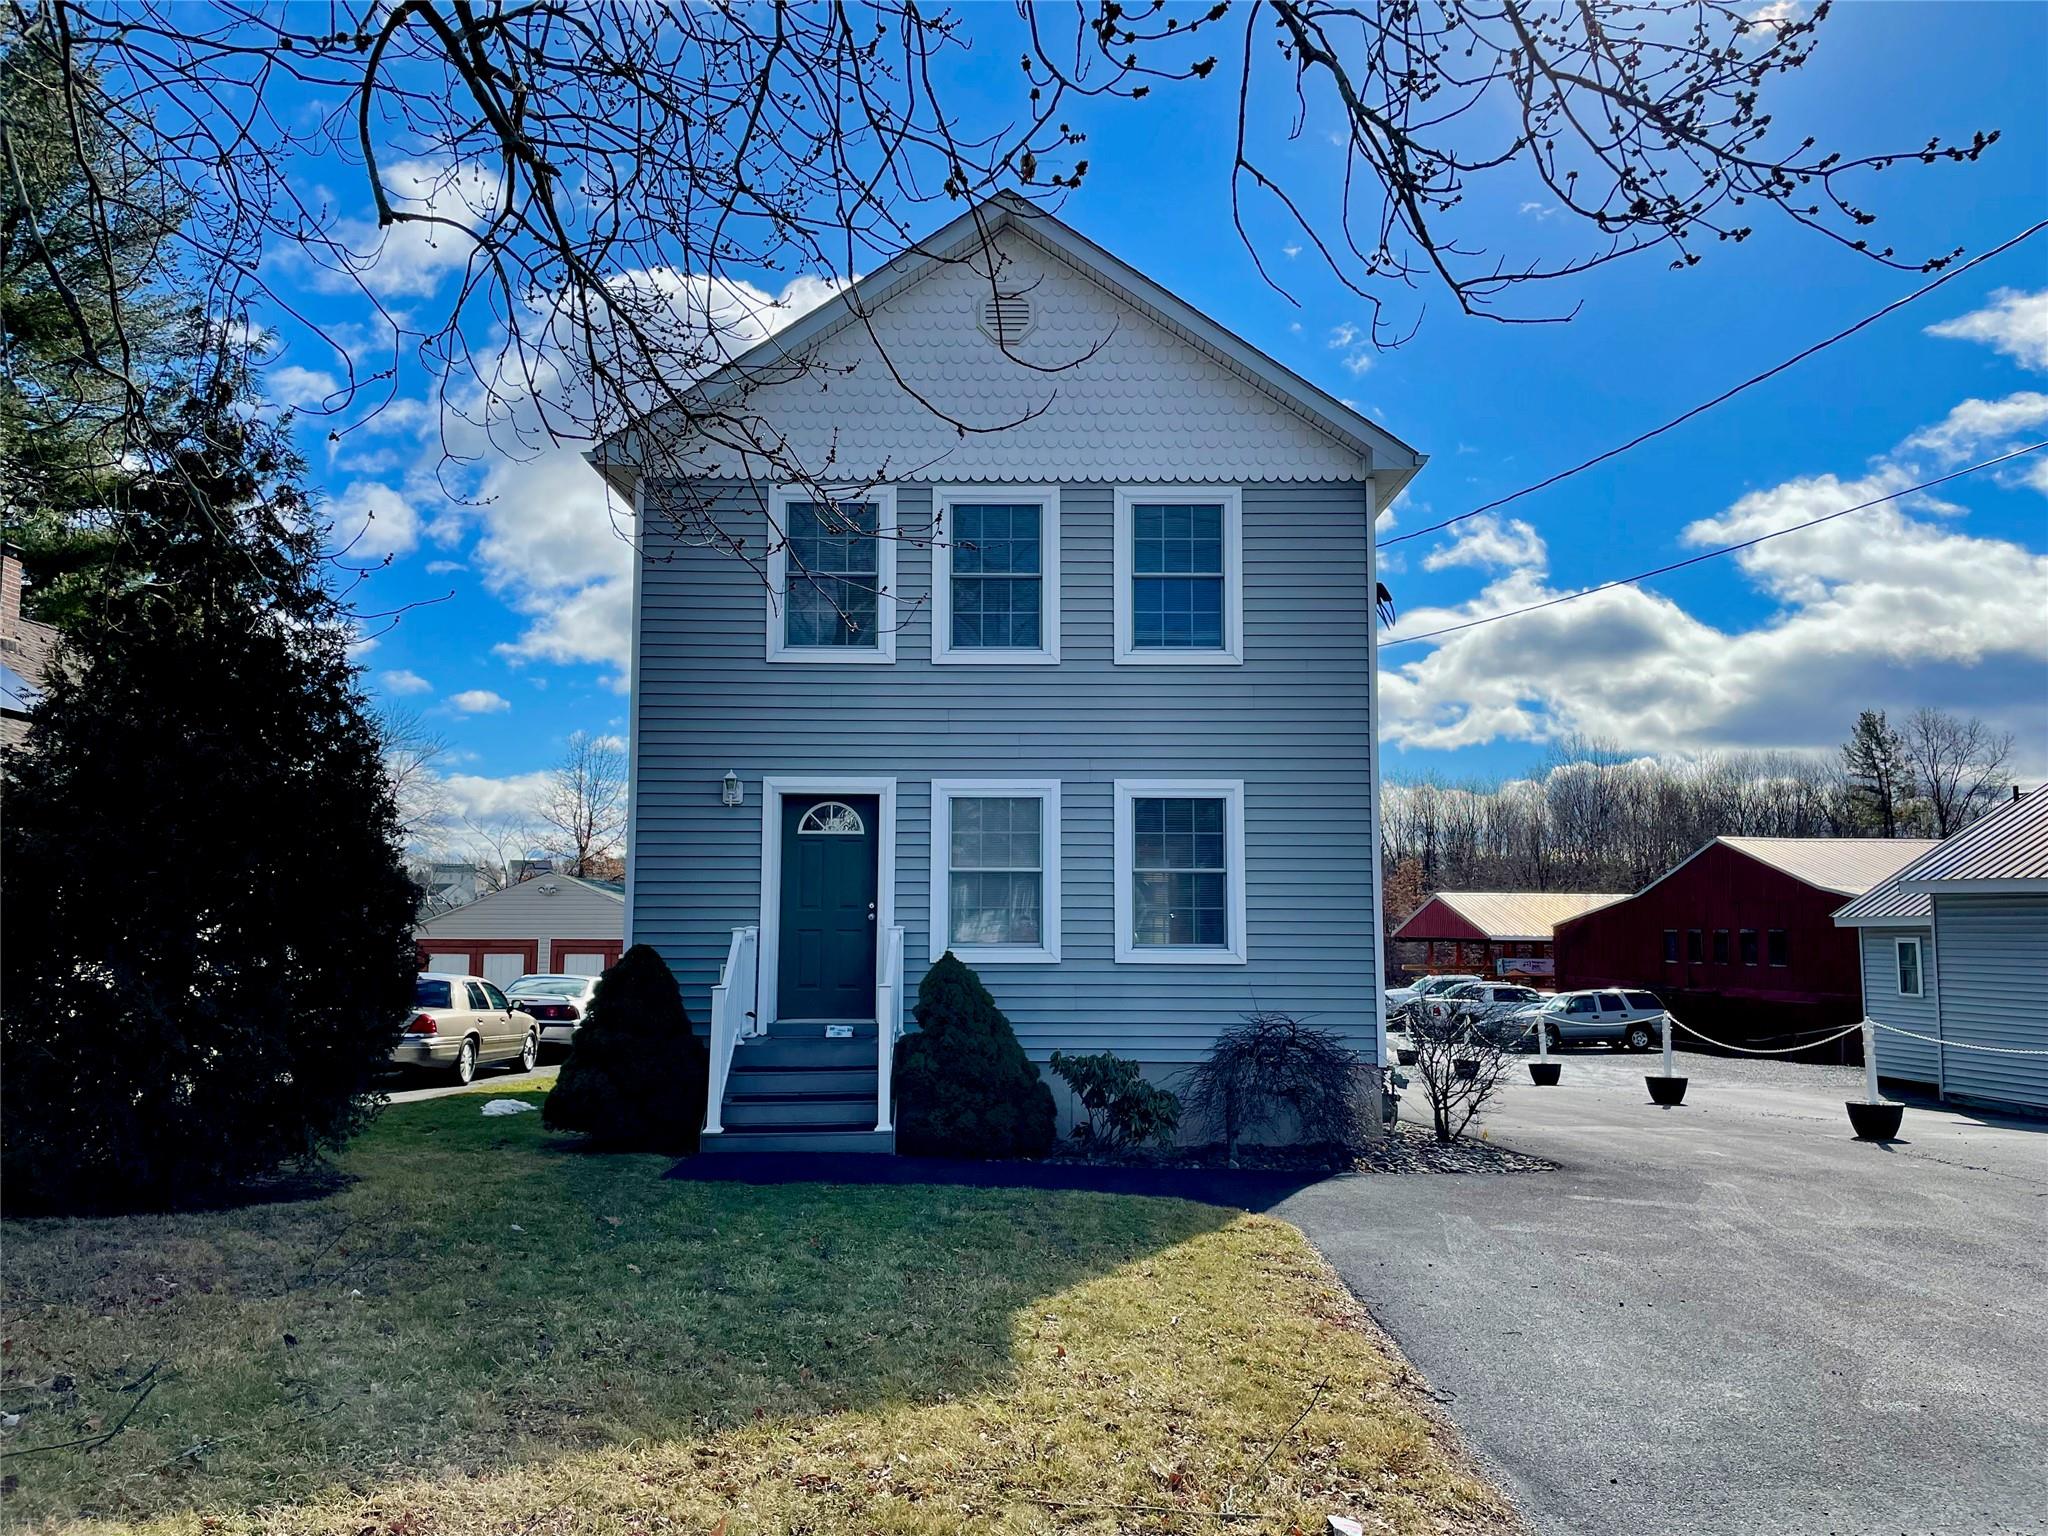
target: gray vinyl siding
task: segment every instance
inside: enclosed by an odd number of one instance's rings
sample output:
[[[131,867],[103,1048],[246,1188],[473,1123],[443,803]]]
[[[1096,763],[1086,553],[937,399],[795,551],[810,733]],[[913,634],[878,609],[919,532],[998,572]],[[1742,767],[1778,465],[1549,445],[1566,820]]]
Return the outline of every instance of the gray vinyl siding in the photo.
[[[1931,930],[1924,928],[1888,928],[1866,927],[1859,929],[1863,972],[1863,1010],[1870,1019],[1933,1038],[1937,1033]],[[1879,1071],[1882,1076],[1929,1084],[1938,1083],[1938,1064],[1933,1044],[1880,1031],[1876,1034]],[[1899,993],[1896,959],[1896,941],[1917,937],[1922,950],[1922,996],[1904,996]]]
[[[1185,1062],[1203,1056],[1218,1032],[1258,1007],[1310,1015],[1371,1053],[1376,976],[1368,767],[1369,521],[1362,485],[1244,487],[1244,665],[1229,668],[1112,665],[1112,486],[1062,487],[1062,664],[1007,668],[931,665],[930,550],[908,535],[898,547],[899,632],[894,666],[766,663],[763,579],[741,559],[679,542],[648,495],[638,656],[634,940],[655,944],[676,971],[693,1017],[702,1020],[733,927],[759,921],[763,775],[880,776],[897,779],[896,920],[906,931],[906,1003],[929,963],[930,781],[973,777],[1056,778],[1062,783],[1062,959],[1057,965],[989,964],[979,969],[1031,1054],[1107,1048],[1144,1062]],[[1244,780],[1248,965],[1117,965],[1114,960],[1112,785],[1119,776]],[[721,525],[762,549],[766,530],[754,492],[722,487]],[[930,489],[898,486],[898,525],[907,531],[929,526]],[[722,807],[718,784],[730,768],[746,783],[744,808]]]
[[[1933,899],[1944,1040],[2048,1052],[2048,893],[1936,895]],[[2048,1055],[2002,1056],[1962,1049],[1947,1051],[1946,1092],[1953,1097],[2048,1111]]]

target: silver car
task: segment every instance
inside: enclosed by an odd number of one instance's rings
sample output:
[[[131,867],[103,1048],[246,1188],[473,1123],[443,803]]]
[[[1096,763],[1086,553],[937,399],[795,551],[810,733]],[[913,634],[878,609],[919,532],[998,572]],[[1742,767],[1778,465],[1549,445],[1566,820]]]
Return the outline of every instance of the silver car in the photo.
[[[1607,1043],[1617,1050],[1648,1051],[1660,1038],[1665,1009],[1653,993],[1637,990],[1597,989],[1560,993],[1539,1007],[1516,1014],[1516,1023],[1543,1030],[1549,1049],[1555,1051],[1565,1045]]]
[[[534,974],[520,977],[508,985],[507,994],[516,1006],[531,1014],[539,1023],[542,1047],[567,1050],[588,1010],[599,978],[572,974]]]
[[[1401,1023],[1417,1005],[1428,998],[1462,985],[1480,982],[1481,977],[1465,974],[1423,976],[1407,987],[1389,989],[1385,994],[1386,1013],[1391,1025]]]
[[[395,1066],[445,1071],[459,1084],[471,1083],[480,1064],[513,1063],[516,1071],[529,1071],[539,1058],[538,1021],[520,1009],[494,984],[480,977],[442,973],[421,973],[416,980],[414,1010],[390,1059]]]

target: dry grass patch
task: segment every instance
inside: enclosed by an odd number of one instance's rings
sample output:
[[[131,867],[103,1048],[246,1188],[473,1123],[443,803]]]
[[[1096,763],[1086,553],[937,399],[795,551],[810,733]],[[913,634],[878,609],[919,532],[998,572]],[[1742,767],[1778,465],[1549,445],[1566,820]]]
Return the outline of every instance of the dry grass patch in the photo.
[[[1192,1204],[1076,1193],[804,1185],[770,1189],[661,1181],[662,1159],[589,1156],[546,1134],[534,1115],[484,1120],[473,1096],[394,1108],[342,1161],[353,1183],[321,1198],[178,1216],[7,1224],[2,1410],[22,1417],[4,1436],[12,1528],[404,1536],[495,1531],[943,1532],[972,1527],[1022,1531],[1313,1531],[1328,1511],[1354,1514],[1372,1531],[1502,1530],[1512,1519],[1293,1227]],[[103,1444],[20,1453],[110,1431]]]

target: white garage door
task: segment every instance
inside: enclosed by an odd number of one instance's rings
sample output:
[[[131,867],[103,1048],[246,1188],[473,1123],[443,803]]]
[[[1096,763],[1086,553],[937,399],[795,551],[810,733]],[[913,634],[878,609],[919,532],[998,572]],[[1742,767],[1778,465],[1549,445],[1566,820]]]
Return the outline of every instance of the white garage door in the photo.
[[[458,975],[469,974],[470,954],[467,950],[453,953],[429,953],[425,969],[436,972]]]
[[[563,974],[583,976],[600,976],[606,967],[605,956],[600,953],[565,952],[561,969]]]
[[[486,954],[483,958],[483,977],[503,988],[526,973],[523,956],[516,954]]]

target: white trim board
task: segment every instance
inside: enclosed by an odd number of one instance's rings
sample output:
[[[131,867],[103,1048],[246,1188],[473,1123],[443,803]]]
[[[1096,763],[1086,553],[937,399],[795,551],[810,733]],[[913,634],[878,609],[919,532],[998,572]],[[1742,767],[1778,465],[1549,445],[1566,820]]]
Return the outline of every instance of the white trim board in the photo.
[[[1118,964],[1171,965],[1244,965],[1248,960],[1243,780],[1122,779],[1114,780],[1114,841],[1115,959]],[[1225,830],[1227,867],[1226,890],[1229,942],[1221,947],[1169,946],[1137,946],[1134,942],[1133,906],[1135,853],[1133,801],[1140,797],[1183,797],[1220,798],[1226,802]]]
[[[935,485],[932,489],[933,544],[931,585],[932,637],[931,661],[936,665],[1056,665],[1060,662],[1061,626],[1060,488],[1055,485]],[[956,648],[951,644],[952,596],[952,510],[957,503],[978,504],[1035,503],[1041,508],[1040,542],[1041,642],[1037,648]]]
[[[764,777],[761,782],[762,820],[762,856],[756,1013],[764,1026],[777,1020],[779,973],[779,926],[782,860],[782,802],[785,795],[876,795],[879,799],[877,858],[876,973],[879,978],[886,955],[886,936],[895,921],[897,780],[893,777],[811,775]]]
[[[789,585],[787,507],[794,503],[813,503],[813,492],[803,486],[785,485],[775,487],[770,499],[769,553],[764,594],[766,660],[773,664],[892,665],[896,658],[898,611],[896,586],[898,530],[895,488],[887,485],[847,490],[846,503],[873,503],[876,509],[877,593],[876,638],[875,646],[791,646],[786,643],[785,598]]]
[[[1055,779],[946,779],[931,782],[930,891],[928,950],[934,959],[949,950],[965,964],[1057,964],[1061,957],[1061,782]],[[956,798],[1037,797],[1041,802],[1041,918],[1043,939],[1039,945],[957,945],[950,943],[950,857],[951,801]]]
[[[1113,530],[1113,605],[1114,613],[1113,662],[1119,665],[1186,666],[1242,665],[1244,656],[1243,625],[1242,489],[1234,486],[1161,486],[1116,486],[1114,493]],[[1219,503],[1222,509],[1223,601],[1222,647],[1194,650],[1133,647],[1134,511],[1140,505]]]

